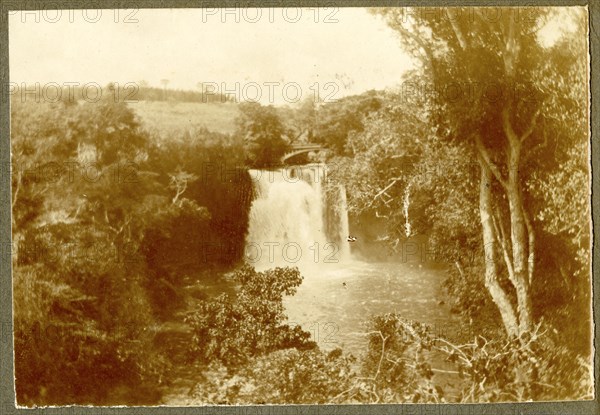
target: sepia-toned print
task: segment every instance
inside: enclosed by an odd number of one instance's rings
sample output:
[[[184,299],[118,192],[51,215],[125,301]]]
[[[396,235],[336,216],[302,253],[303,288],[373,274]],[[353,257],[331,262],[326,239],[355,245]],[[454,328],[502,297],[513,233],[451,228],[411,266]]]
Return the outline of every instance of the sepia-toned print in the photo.
[[[40,4],[39,9],[8,11],[9,39],[10,169],[12,214],[12,274],[15,390],[17,406],[203,406],[210,405],[468,403],[595,400],[593,367],[591,174],[588,7],[412,7],[347,8],[245,7],[182,9],[54,9]]]

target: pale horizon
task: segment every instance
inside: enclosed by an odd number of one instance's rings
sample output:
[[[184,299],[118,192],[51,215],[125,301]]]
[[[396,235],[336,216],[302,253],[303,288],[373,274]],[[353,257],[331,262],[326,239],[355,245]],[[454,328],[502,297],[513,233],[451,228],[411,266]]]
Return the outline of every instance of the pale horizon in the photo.
[[[30,84],[35,83],[94,82],[103,85],[113,82],[121,83],[146,81],[150,86],[162,87],[161,80],[168,79],[168,89],[198,90],[198,83],[218,85],[220,90],[232,91],[240,101],[260,95],[260,102],[266,104],[284,104],[294,100],[299,90],[302,95],[298,102],[317,93],[323,98],[340,98],[374,89],[381,90],[399,85],[405,72],[412,67],[411,59],[402,49],[396,34],[382,19],[361,8],[303,9],[250,9],[229,13],[214,9],[160,9],[122,10],[117,13],[113,10],[90,11],[74,10],[35,12],[16,12],[9,17],[10,82]]]

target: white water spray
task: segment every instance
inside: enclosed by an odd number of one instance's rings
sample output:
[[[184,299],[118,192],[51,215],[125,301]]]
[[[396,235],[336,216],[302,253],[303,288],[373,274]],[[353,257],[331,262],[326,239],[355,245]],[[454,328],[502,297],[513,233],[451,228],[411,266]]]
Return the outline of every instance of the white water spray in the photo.
[[[322,266],[333,266],[350,258],[350,248],[346,239],[348,235],[348,221],[345,189],[341,185],[336,188],[338,192],[334,197],[332,192],[325,192],[326,168],[324,164],[311,164],[269,171],[261,170],[251,170],[250,174],[254,183],[255,197],[250,210],[249,228],[246,244],[246,261],[260,270],[276,267],[295,266],[312,275]]]

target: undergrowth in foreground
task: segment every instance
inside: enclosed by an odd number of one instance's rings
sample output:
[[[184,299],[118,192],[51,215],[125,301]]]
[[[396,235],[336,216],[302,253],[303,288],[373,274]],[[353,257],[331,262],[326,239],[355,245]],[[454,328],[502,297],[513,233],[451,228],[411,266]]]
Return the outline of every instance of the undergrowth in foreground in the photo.
[[[195,355],[207,365],[188,398],[195,404],[290,404],[434,402],[494,402],[593,398],[591,367],[584,358],[559,345],[548,332],[549,327],[539,323],[532,332],[520,338],[508,339],[501,337],[488,339],[478,335],[463,344],[457,344],[436,335],[425,325],[407,320],[396,314],[387,314],[372,317],[369,324],[366,353],[357,358],[338,349],[328,352],[322,351],[309,340],[310,334],[297,327],[291,328],[286,324],[282,304],[283,295],[292,295],[302,280],[297,269],[279,268],[260,273],[246,265],[231,278],[240,285],[236,298],[223,295],[205,304],[187,319],[194,329]],[[435,367],[435,361],[444,361],[444,368]]]

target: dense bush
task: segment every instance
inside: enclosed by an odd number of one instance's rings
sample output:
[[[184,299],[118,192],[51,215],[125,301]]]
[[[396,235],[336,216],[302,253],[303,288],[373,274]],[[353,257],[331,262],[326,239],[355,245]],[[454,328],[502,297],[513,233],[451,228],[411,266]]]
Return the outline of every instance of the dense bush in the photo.
[[[376,385],[380,394],[388,402],[411,400],[415,402],[437,402],[449,400],[463,402],[490,402],[571,399],[590,399],[593,393],[591,366],[580,356],[559,345],[543,324],[539,324],[534,331],[527,336],[519,339],[487,339],[479,334],[462,344],[456,344],[442,337],[433,335],[427,326],[405,320],[394,313],[374,318],[368,358],[365,362],[372,366],[378,356],[381,360],[375,378],[380,374],[382,379]],[[435,368],[434,354],[441,355],[454,366],[454,370]],[[443,386],[434,375],[441,372],[454,383],[453,391],[445,391]],[[404,370],[403,382],[390,381],[399,370]]]
[[[236,120],[236,131],[235,135],[243,141],[246,158],[246,163],[253,168],[266,168],[279,165],[280,159],[289,149],[289,143],[286,137],[286,130],[282,122],[276,109],[272,106],[263,106],[257,103],[248,102],[240,104],[240,114]]]
[[[199,309],[186,317],[186,322],[190,324],[194,333],[192,350],[202,362],[220,361],[227,366],[234,366],[246,363],[249,358],[265,354],[276,350],[294,347],[308,349],[315,347],[315,343],[309,340],[310,333],[304,331],[298,326],[291,327],[285,323],[286,318],[283,306],[283,295],[294,295],[302,280],[298,268],[277,268],[263,272],[256,272],[250,265],[244,265],[231,276],[232,282],[240,285],[234,299],[224,293],[215,299],[203,303]]]
[[[68,101],[52,104],[14,101],[11,110],[13,180],[12,184],[15,334],[15,370],[18,404],[155,404],[160,397],[159,388],[170,363],[169,358],[155,343],[155,334],[162,332],[160,320],[184,305],[180,284],[183,277],[194,272],[207,278],[218,279],[218,273],[203,273],[217,265],[221,270],[233,266],[242,254],[250,202],[249,180],[243,169],[243,152],[223,143],[220,137],[205,130],[199,131],[191,147],[181,147],[178,137],[167,143],[158,143],[140,127],[132,111],[123,103],[107,95],[97,103]],[[226,163],[238,169],[240,180],[223,180],[219,169],[213,177],[201,176],[208,162],[221,167]],[[204,257],[200,248],[208,244],[218,244],[228,249],[217,249],[212,256]],[[201,177],[181,188],[180,177]],[[185,175],[185,168],[197,173]]]
[[[333,403],[343,396],[345,391],[350,387],[355,373],[352,367],[355,360],[352,356],[344,356],[339,348],[326,354],[318,349],[302,350],[291,348],[273,352],[267,355],[252,359],[245,365],[235,372],[227,372],[224,367],[214,366],[204,373],[203,379],[196,385],[192,392],[192,401],[201,404],[318,404]]]
[[[349,134],[362,132],[365,128],[364,118],[383,107],[384,103],[383,94],[379,91],[369,91],[360,95],[347,97],[323,105],[315,115],[315,120],[314,141],[321,143],[333,150],[337,154],[350,156],[354,154],[354,149],[348,143],[348,138]]]
[[[343,355],[339,349],[326,353],[319,350],[314,342],[309,340],[310,334],[299,327],[286,325],[282,296],[294,294],[303,279],[296,268],[277,268],[263,272],[257,272],[247,264],[231,275],[231,280],[238,285],[235,296],[222,295],[203,304],[185,319],[193,328],[194,352],[198,359],[207,366],[191,392],[193,402],[202,404],[311,403],[329,403],[349,387],[355,374],[353,357]]]
[[[30,238],[26,238],[14,276],[15,344],[15,363],[17,394],[20,404],[117,403],[151,403],[158,398],[157,383],[166,361],[151,348],[151,334],[147,330],[153,323],[152,314],[143,285],[145,277],[143,263],[136,259],[119,257],[108,236],[93,228],[82,226],[49,225]]]
[[[196,219],[186,222],[190,217],[185,215],[181,216],[182,209],[162,214],[159,221],[153,225],[144,242],[145,249],[149,252],[160,251],[162,260],[166,261],[163,267],[155,256],[152,264],[162,270],[168,264],[173,275],[206,268],[226,269],[241,259],[248,227],[248,217],[252,200],[252,183],[245,167],[243,146],[224,134],[215,133],[202,128],[166,142],[158,137],[153,137],[154,142],[149,151],[148,168],[160,175],[156,178],[167,191],[171,200],[178,192],[172,181],[178,177],[186,177],[180,196],[199,206],[206,208],[208,217],[200,222]]]
[[[358,360],[339,349],[327,352],[314,348],[307,350],[288,348],[254,356],[235,366],[225,366],[213,360],[198,378],[198,382],[190,392],[191,402],[195,404],[274,404],[391,403],[494,402],[568,399],[589,399],[594,395],[591,368],[583,359],[562,346],[540,325],[526,338],[511,340],[490,340],[480,335],[455,343],[443,337],[434,335],[426,325],[404,319],[396,313],[374,316],[370,321],[366,353]]]
[[[119,402],[151,402],[157,399],[156,387],[164,359],[151,350],[149,334],[143,329],[152,325],[152,314],[143,285],[147,274],[143,258],[136,254],[136,236],[144,225],[139,216],[144,195],[150,185],[134,172],[125,180],[118,168],[128,162],[142,162],[146,139],[132,115],[122,103],[102,100],[95,104],[58,103],[53,105],[15,102],[11,108],[13,159],[13,215],[15,342],[15,371],[17,398],[20,404],[53,404]],[[140,387],[139,392],[131,393],[133,384]]]

